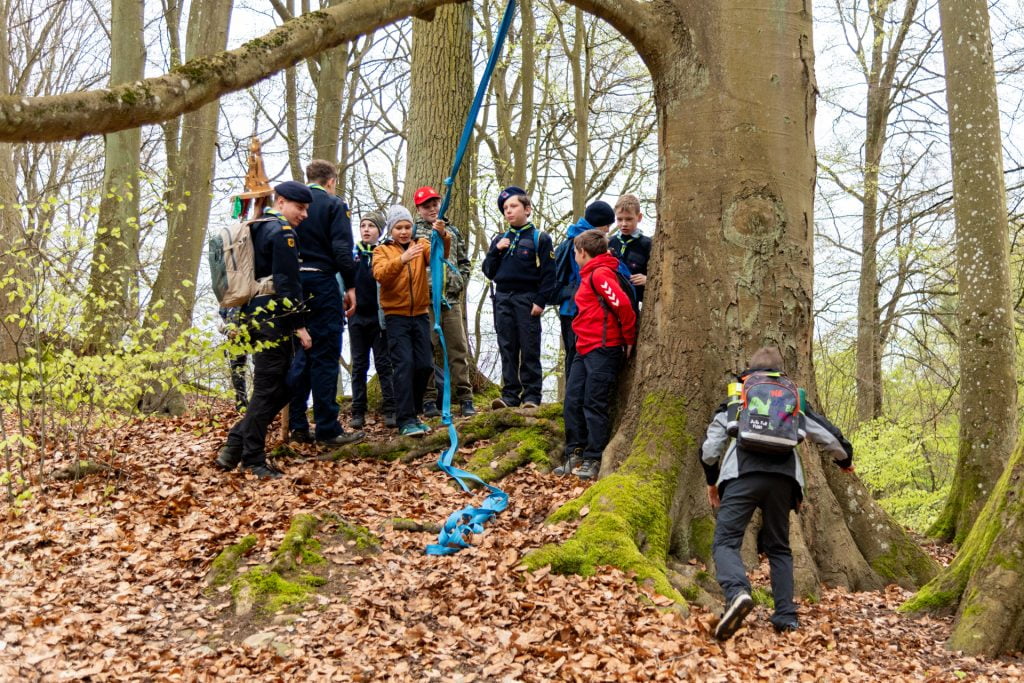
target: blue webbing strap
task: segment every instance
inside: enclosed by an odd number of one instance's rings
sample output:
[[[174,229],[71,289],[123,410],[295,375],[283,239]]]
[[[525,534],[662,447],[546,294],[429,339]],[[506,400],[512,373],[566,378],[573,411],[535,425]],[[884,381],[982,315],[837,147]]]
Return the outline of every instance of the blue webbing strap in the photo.
[[[508,506],[508,494],[484,481],[474,474],[453,466],[452,463],[459,444],[457,431],[452,421],[450,404],[451,386],[447,348],[441,326],[442,302],[445,284],[445,267],[452,267],[444,258],[444,243],[436,231],[431,231],[431,298],[434,326],[441,346],[445,379],[442,398],[442,423],[448,427],[450,446],[438,458],[438,467],[454,479],[465,492],[470,492],[467,481],[478,482],[489,490],[490,494],[479,508],[467,507],[450,515],[439,534],[438,543],[426,546],[426,555],[451,555],[471,545],[472,535],[482,533],[484,523]],[[472,132],[490,80],[515,14],[516,0],[508,0],[487,64],[465,123],[449,177],[444,180],[445,193],[437,215],[444,220],[451,200],[453,185],[470,142]]]

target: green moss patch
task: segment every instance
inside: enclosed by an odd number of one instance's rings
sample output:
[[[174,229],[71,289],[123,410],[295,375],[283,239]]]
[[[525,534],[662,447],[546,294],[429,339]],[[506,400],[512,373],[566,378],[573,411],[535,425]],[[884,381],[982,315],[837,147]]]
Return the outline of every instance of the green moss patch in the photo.
[[[237,543],[226,547],[214,560],[207,578],[208,586],[219,586],[224,585],[230,581],[237,571],[240,560],[253,549],[257,542],[257,537],[251,534],[244,537]]]

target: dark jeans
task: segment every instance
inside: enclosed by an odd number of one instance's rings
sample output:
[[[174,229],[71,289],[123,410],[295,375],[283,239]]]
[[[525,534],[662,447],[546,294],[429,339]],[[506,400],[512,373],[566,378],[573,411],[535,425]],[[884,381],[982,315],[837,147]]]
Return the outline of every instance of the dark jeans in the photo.
[[[348,322],[352,363],[352,394],[353,398],[352,413],[362,415],[366,413],[368,407],[366,386],[370,355],[372,349],[375,368],[380,382],[383,400],[382,410],[385,415],[395,413],[395,400],[393,388],[393,370],[387,345],[387,333],[380,328],[377,316],[365,316],[357,313]]]
[[[417,316],[386,315],[385,320],[389,353],[393,369],[393,383],[395,390],[396,416],[399,427],[417,422],[417,414],[422,411],[423,398],[428,378],[433,369],[432,362],[432,352],[428,316],[425,314]]]
[[[740,554],[745,531],[756,508],[762,511],[763,527],[759,538],[763,551],[768,555],[775,611],[771,622],[781,625],[795,618],[797,613],[793,598],[794,589],[793,562],[789,542],[789,517],[796,495],[797,482],[786,475],[754,472],[723,482],[712,550],[716,568],[716,577],[725,593],[727,605],[740,591],[750,592],[750,586]]]
[[[343,304],[338,282],[333,274],[313,272],[301,272],[301,277],[306,309],[305,317],[307,330],[312,340],[312,349],[297,351],[303,357],[296,360],[302,370],[297,377],[289,413],[289,426],[291,430],[309,430],[309,425],[306,413],[307,401],[311,391],[313,396],[313,411],[317,439],[330,439],[343,431],[338,419],[337,387],[344,321]]]
[[[288,385],[288,376],[293,357],[293,337],[289,332],[283,336],[279,329],[264,332],[256,331],[250,336],[253,342],[263,342],[270,345],[265,349],[254,353],[253,393],[245,416],[231,428],[227,440],[227,446],[234,448],[241,447],[243,466],[265,464],[265,444],[267,431],[275,416],[288,404],[292,394]]]
[[[576,355],[576,335],[572,328],[572,323],[575,317],[559,314],[562,341],[565,352],[564,372],[567,379],[572,366],[573,360]]]
[[[493,296],[494,317],[502,368],[502,400],[510,406],[517,406],[524,402],[532,402],[537,404],[541,403],[543,374],[541,363],[541,324],[539,316],[532,316],[531,312],[536,292],[510,293],[495,292]]]
[[[567,455],[577,448],[582,448],[582,458],[600,461],[605,447],[610,439],[610,425],[609,402],[617,382],[618,374],[624,358],[623,347],[601,347],[584,354],[576,354],[567,380],[563,412],[565,427]]]

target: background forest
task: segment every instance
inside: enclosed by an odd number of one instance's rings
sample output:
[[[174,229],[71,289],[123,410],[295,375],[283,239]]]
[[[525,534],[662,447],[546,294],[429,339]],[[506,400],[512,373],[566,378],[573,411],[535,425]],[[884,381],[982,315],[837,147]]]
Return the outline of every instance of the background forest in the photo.
[[[66,454],[92,421],[122,420],[136,405],[181,410],[181,397],[222,395],[227,386],[202,253],[207,228],[230,222],[230,196],[242,189],[250,137],[260,137],[270,179],[300,178],[309,158],[337,159],[343,172],[339,188],[356,215],[404,200],[418,183],[440,184],[442,177],[410,176],[409,140],[439,122],[410,102],[411,80],[437,79],[426,54],[414,63],[410,19],[343,45],[164,125],[64,143],[0,144],[4,260],[15,275],[5,285],[22,293],[2,321],[4,410],[48,422]],[[886,510],[912,529],[924,531],[933,523],[949,491],[957,449],[959,382],[951,179],[938,11],[932,2],[815,2],[818,170],[815,216],[815,367],[820,403],[857,445],[860,474]],[[475,265],[500,222],[490,199],[507,183],[529,187],[537,204],[537,223],[558,238],[588,202],[633,191],[643,199],[645,231],[654,231],[658,169],[655,115],[649,74],[633,48],[603,22],[561,2],[528,1],[487,96],[467,169],[458,180],[469,204],[456,203],[455,223],[467,226]],[[115,2],[109,7],[71,0],[48,4],[3,0],[6,31],[0,47],[0,84],[7,93],[32,96],[56,94],[163,73],[187,58],[250,40],[309,6],[304,2],[150,2],[138,17],[138,3]],[[1002,125],[1017,320],[1024,312],[1024,20],[1019,3],[996,1],[991,16]],[[494,379],[498,373],[483,275],[468,292],[470,344],[480,370]],[[502,4],[475,1],[472,25],[446,27],[452,33],[472,31],[472,62],[481,69]],[[23,490],[25,450],[42,447],[24,435],[5,434],[4,480],[12,497]],[[554,311],[546,312],[548,392],[554,400],[561,371]],[[472,75],[450,95],[461,102],[471,97]]]

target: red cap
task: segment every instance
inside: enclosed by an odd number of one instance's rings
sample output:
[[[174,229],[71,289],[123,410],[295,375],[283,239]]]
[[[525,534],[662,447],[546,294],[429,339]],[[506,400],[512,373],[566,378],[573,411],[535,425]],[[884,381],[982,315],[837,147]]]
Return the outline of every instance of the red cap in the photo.
[[[417,206],[431,199],[435,198],[440,199],[440,195],[430,186],[423,186],[416,190],[414,197],[414,204]]]

